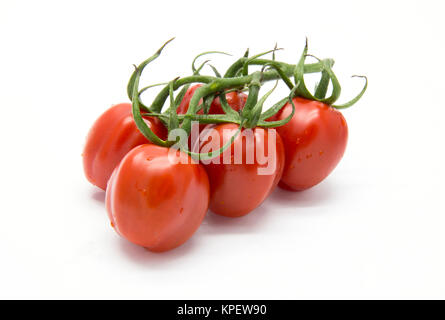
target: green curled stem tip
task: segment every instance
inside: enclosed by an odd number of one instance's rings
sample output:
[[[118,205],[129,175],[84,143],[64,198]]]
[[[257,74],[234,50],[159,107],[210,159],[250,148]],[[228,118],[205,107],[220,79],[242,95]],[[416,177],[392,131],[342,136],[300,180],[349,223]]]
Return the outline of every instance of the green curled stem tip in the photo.
[[[322,73],[322,77],[320,81],[321,85],[317,86],[317,89],[320,87],[318,94],[323,95],[322,97],[317,97],[317,90],[314,94],[313,99],[330,105],[334,103],[339,97],[341,92],[341,87],[339,82],[335,74],[332,70],[332,61],[328,60],[322,60],[317,57],[313,55],[308,54],[305,56],[310,56],[322,63],[323,67]],[[326,98],[326,93],[322,91],[326,90],[327,92],[327,87],[330,81],[333,87],[332,92],[330,97]],[[323,73],[327,74],[323,79]]]
[[[348,102],[340,105],[332,105],[333,108],[338,109],[343,109],[351,107],[353,105],[360,100],[363,95],[367,89],[368,84],[368,80],[366,76],[356,75],[351,76],[354,77],[365,78],[365,84],[363,88],[357,96]]]
[[[205,60],[193,73],[194,75],[198,75],[199,73],[207,63],[211,61],[212,60]]]
[[[159,86],[169,84],[167,83],[157,83],[159,84],[155,84],[147,86],[139,90],[138,94],[139,104],[141,109],[145,111],[150,112],[150,110],[146,105],[142,103],[141,99],[141,95],[146,91],[151,88]]]
[[[333,104],[339,98],[341,90],[340,84],[337,78],[331,68],[333,64],[333,60],[329,59],[322,60],[314,56],[307,53],[308,49],[308,41],[306,37],[306,43],[303,52],[297,65],[294,72],[295,83],[299,83],[298,88],[296,92],[297,95],[310,100],[313,100],[325,103],[329,105]],[[311,93],[307,88],[304,79],[304,72],[305,60],[307,56],[311,56],[318,60],[322,64],[322,68],[320,71],[327,73],[330,81],[331,81],[333,88],[331,96],[327,98],[319,98]]]
[[[274,50],[272,53],[272,60],[275,61],[275,53],[278,49],[277,43],[275,43]]]
[[[231,54],[225,52],[219,51],[207,51],[199,54],[193,59],[192,64],[192,71],[194,74],[198,71],[197,70],[195,66],[196,61],[199,57],[210,54],[221,54],[225,55],[232,56]],[[199,71],[198,72],[199,74]]]
[[[209,68],[210,66],[211,68],[215,74],[215,75],[217,78],[221,78],[221,74],[220,73],[213,65],[209,64]]]
[[[250,62],[265,55],[270,53],[274,53],[275,51],[282,50],[282,48],[277,48],[275,47],[274,49],[258,54],[246,59],[246,60],[243,65],[242,71],[242,75],[245,76],[248,74],[248,67]]]
[[[175,39],[174,37],[164,43],[155,53],[155,54],[150,57],[144,61],[137,67],[135,65],[135,70],[131,76],[129,81],[127,85],[127,94],[130,100],[132,100],[134,96],[133,92],[136,75],[138,71],[138,69],[142,71],[145,67],[147,65],[154,60],[159,57],[162,51],[166,46],[169,43]]]
[[[146,91],[147,90],[151,88],[159,86],[166,85],[169,83],[167,82],[163,82],[165,83],[160,83],[154,84],[144,87],[143,88],[139,90],[139,95],[140,95]]]

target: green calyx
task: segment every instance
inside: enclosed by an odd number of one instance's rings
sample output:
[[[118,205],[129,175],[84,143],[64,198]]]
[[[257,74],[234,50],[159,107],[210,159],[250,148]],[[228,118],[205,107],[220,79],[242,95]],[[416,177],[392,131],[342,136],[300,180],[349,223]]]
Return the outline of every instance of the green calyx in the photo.
[[[365,79],[365,85],[359,94],[349,102],[342,104],[335,104],[340,96],[341,88],[339,81],[332,70],[335,61],[331,59],[320,59],[308,54],[308,47],[307,40],[303,51],[296,65],[275,60],[275,52],[280,49],[275,45],[274,49],[249,57],[249,50],[229,67],[225,73],[221,73],[207,60],[196,67],[197,59],[205,55],[216,54],[231,55],[221,51],[212,51],[204,52],[196,56],[192,63],[192,75],[175,79],[169,82],[151,85],[140,89],[139,84],[142,72],[150,62],[158,58],[167,44],[174,39],[170,39],[150,57],[137,66],[131,76],[127,86],[127,93],[132,103],[133,118],[138,128],[145,137],[155,144],[167,147],[174,146],[177,141],[163,140],[156,136],[142,117],[157,117],[167,128],[169,132],[175,129],[183,129],[189,136],[192,121],[198,121],[203,124],[234,123],[239,125],[239,129],[229,142],[232,143],[242,128],[253,128],[257,126],[268,128],[282,126],[290,120],[295,112],[294,97],[299,96],[304,98],[321,102],[338,109],[348,108],[357,102],[363,95],[367,88],[367,78],[363,76],[357,76]],[[263,105],[281,80],[290,90],[289,95],[276,103],[270,108],[263,112]],[[242,110],[238,112],[232,109],[227,102],[226,94],[233,91],[248,92],[247,100]],[[195,91],[190,101],[186,114],[178,115],[177,110],[191,84],[202,84]],[[305,86],[304,75],[309,73],[320,73],[320,79],[313,94]],[[149,106],[144,105],[141,101],[141,95],[147,90],[159,86],[163,87]],[[289,102],[292,106],[292,113],[284,119],[277,121],[266,121],[284,107]],[[193,153],[187,150],[182,150],[195,158],[202,159],[217,156],[229,146],[225,145],[219,150],[210,154]],[[209,114],[210,107],[215,97],[219,97],[224,114]],[[259,95],[264,82],[276,80],[275,86],[262,96]],[[212,71],[214,75],[201,75],[202,71],[207,64]],[[249,73],[249,66],[261,66],[261,70]],[[315,58],[318,62],[309,64],[305,63],[308,56]],[[272,54],[272,59],[265,59],[263,55]],[[167,98],[170,106],[163,111]],[[333,91],[327,96],[329,84]],[[201,109],[202,113],[198,114]]]

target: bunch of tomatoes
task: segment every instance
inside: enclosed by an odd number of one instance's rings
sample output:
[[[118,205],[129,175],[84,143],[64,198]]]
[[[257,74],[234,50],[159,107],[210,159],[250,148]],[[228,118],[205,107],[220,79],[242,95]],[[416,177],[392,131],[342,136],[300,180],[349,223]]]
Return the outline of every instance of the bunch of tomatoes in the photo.
[[[360,99],[367,87],[367,82],[357,97],[342,105],[334,105],[340,93],[340,84],[332,71],[333,59],[317,59],[318,63],[306,64],[307,44],[297,64],[289,64],[275,60],[276,49],[249,57],[248,52],[233,63],[223,75],[211,65],[214,75],[202,75],[201,71],[208,61],[196,68],[194,59],[192,75],[167,82],[149,107],[142,103],[141,96],[145,91],[158,85],[139,88],[139,80],[145,67],[159,56],[165,45],[152,56],[135,68],[126,89],[131,102],[117,104],[105,111],[95,122],[89,132],[83,154],[83,164],[86,177],[93,184],[106,191],[106,207],[111,225],[120,236],[153,252],[163,252],[180,246],[194,234],[209,209],[215,214],[233,218],[247,215],[260,205],[277,186],[290,191],[302,191],[319,183],[327,177],[340,161],[345,151],[348,137],[348,127],[345,119],[338,109],[349,107]],[[271,91],[259,98],[259,92],[264,83],[272,80],[283,81],[290,90],[290,94],[264,112],[262,106]],[[305,87],[304,74],[317,72],[322,75],[313,94]],[[270,165],[257,155],[262,153],[275,165],[265,174],[259,174],[259,170]],[[207,152],[210,139],[217,139],[220,147]],[[177,135],[172,134],[179,130],[183,131],[187,142],[179,144]],[[261,66],[261,70],[249,73],[250,66]],[[181,156],[184,161],[172,161],[171,155]],[[231,156],[237,151],[240,155],[239,160]],[[199,55],[214,54],[222,52],[210,51]],[[210,131],[218,134],[210,136],[202,134]],[[251,138],[251,144],[247,144],[247,130]],[[326,96],[330,84],[332,88],[330,96]],[[198,129],[198,138],[190,133]],[[272,52],[272,59],[263,58]]]

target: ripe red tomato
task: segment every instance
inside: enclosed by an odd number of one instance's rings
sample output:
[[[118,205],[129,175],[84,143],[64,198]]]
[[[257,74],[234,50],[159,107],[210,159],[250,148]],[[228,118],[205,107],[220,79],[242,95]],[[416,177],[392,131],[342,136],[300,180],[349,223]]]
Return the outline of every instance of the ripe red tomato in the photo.
[[[136,146],[150,142],[143,136],[137,128],[132,117],[132,107],[130,103],[122,103],[113,106],[102,114],[96,121],[92,127],[87,137],[83,153],[83,162],[85,175],[90,182],[104,190],[106,189],[107,182],[113,170],[124,156],[132,149]],[[167,131],[163,124],[156,118],[146,118],[145,122],[160,138],[165,139]]]
[[[226,94],[226,99],[228,104],[232,109],[236,111],[240,111],[244,106],[247,99],[247,95],[241,92],[230,92]],[[184,114],[187,112],[191,98],[196,90],[203,85],[197,84],[190,87],[187,91],[177,110],[177,114]],[[213,101],[211,105],[209,110],[209,114],[224,114],[220,101],[219,97],[216,97]],[[202,108],[197,114],[203,114]]]
[[[150,144],[144,144],[133,149],[125,156],[115,170],[108,183],[106,194],[106,206],[111,223],[119,235],[138,245],[145,247],[151,251],[160,252],[172,249],[182,244],[193,235],[200,225],[207,211],[209,202],[209,184],[207,175],[203,167],[184,154],[188,159],[188,164],[175,163],[169,159],[169,149]]]
[[[276,186],[281,177],[284,166],[284,148],[280,136],[275,131],[275,151],[269,147],[269,141],[273,143],[272,133],[263,128],[258,127],[251,130],[243,129],[231,146],[219,156],[219,163],[206,163],[202,161],[204,167],[209,177],[210,185],[210,209],[217,214],[230,217],[239,217],[247,214],[260,205]],[[236,132],[239,125],[228,123],[219,125],[209,125],[205,128],[215,130],[215,142],[218,138],[221,148]],[[208,152],[209,144],[213,144],[213,138],[208,137],[201,146],[201,152]],[[261,174],[259,169],[265,170],[269,164],[272,169],[268,174]],[[246,132],[250,130],[252,139],[250,144]],[[265,155],[268,160],[262,159],[257,155]]]
[[[339,162],[343,155],[347,144],[348,134],[348,129],[346,121],[342,114],[337,110],[323,103],[309,100],[299,97],[293,99],[295,106],[295,112],[291,120],[286,124],[276,129],[283,140],[286,156],[285,166],[282,178],[279,185],[286,189],[298,191],[309,188],[319,183],[329,175]],[[270,120],[278,120],[283,119],[290,115],[293,107],[288,103]]]

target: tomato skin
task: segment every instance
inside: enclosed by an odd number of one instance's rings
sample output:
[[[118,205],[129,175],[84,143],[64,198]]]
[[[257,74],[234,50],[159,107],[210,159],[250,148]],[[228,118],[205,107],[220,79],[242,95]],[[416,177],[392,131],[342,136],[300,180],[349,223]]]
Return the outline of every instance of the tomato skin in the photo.
[[[284,167],[284,148],[279,134],[276,134],[276,152],[270,156],[272,160],[276,163],[275,169],[270,175],[258,175],[258,168],[265,168],[268,164],[260,164],[255,152],[253,163],[248,164],[246,160],[246,151],[250,149],[245,141],[240,134],[234,141],[232,145],[219,156],[220,163],[202,163],[209,177],[210,185],[210,210],[217,214],[229,217],[239,217],[247,214],[253,210],[261,204],[277,185],[281,177]],[[238,129],[239,125],[228,123],[219,125],[208,125],[206,129],[214,128],[220,137],[220,145],[223,146]],[[262,154],[268,154],[268,145],[269,133],[263,128],[257,127],[252,130],[254,137],[254,148],[261,150]],[[243,151],[242,163],[235,163],[235,159],[232,156],[230,163],[226,164],[223,163],[224,155],[230,152],[234,156],[236,147]],[[201,153],[206,145],[211,139],[204,141],[201,147]],[[231,130],[229,135],[223,135],[223,130]]]
[[[209,202],[209,184],[207,174],[201,165],[196,163],[188,156],[189,164],[173,163],[168,157],[169,149],[150,144],[145,144],[132,149],[122,160],[115,170],[108,183],[106,194],[106,207],[112,225],[121,236],[134,243],[155,252],[163,252],[177,247],[190,238],[200,225],[207,211]]]
[[[130,150],[139,145],[143,144],[150,143],[140,132],[135,125],[132,115],[132,107],[130,103],[122,103],[113,106],[103,113],[95,122],[89,132],[86,141],[83,153],[83,164],[86,177],[93,184],[104,190],[106,189],[107,182],[110,177],[112,172],[120,161]],[[146,118],[145,122],[160,138],[165,139],[167,131],[163,124],[156,118]]]
[[[297,96],[293,101],[295,105],[295,113],[290,121],[283,126],[276,128],[282,138],[285,150],[286,156],[285,166],[283,175],[279,185],[283,188],[288,190],[299,191],[307,189],[323,181],[332,171],[337,165],[341,159],[345,151],[348,138],[348,127],[345,119],[339,111],[323,103],[305,99]],[[273,117],[268,120],[278,120],[286,118],[292,112],[292,106],[288,103]]]
[[[241,92],[230,92],[226,94],[226,99],[228,104],[232,109],[236,111],[240,111],[244,106],[247,99],[247,95]],[[187,112],[191,98],[196,90],[203,85],[197,84],[190,87],[185,94],[183,99],[177,109],[177,114],[184,114]],[[211,105],[209,110],[209,114],[224,114],[220,101],[219,97],[216,97],[213,101]],[[203,114],[202,108],[197,114]],[[202,103],[202,100],[199,102]]]

